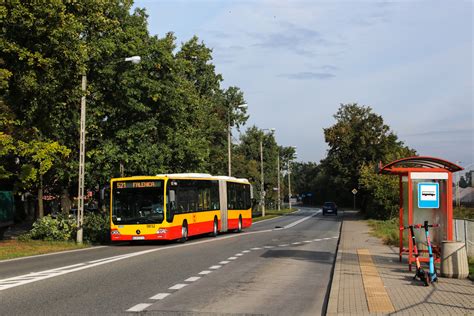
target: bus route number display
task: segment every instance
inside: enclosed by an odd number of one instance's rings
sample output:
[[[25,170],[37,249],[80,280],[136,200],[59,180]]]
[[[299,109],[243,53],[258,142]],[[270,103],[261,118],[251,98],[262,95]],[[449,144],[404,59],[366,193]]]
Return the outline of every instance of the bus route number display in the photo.
[[[130,182],[132,181],[125,181],[127,182],[121,181],[123,182],[116,182],[116,188],[119,189],[123,189],[140,188],[144,188],[161,187],[162,182],[160,181],[136,181]]]

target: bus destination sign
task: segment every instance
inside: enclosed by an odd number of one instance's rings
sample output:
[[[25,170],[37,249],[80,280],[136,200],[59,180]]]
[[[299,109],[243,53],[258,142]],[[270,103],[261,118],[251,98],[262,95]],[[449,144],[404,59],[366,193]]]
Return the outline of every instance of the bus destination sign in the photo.
[[[162,185],[162,181],[122,181],[118,182],[115,182],[117,190],[118,189],[123,189],[140,188],[144,188],[161,187]]]

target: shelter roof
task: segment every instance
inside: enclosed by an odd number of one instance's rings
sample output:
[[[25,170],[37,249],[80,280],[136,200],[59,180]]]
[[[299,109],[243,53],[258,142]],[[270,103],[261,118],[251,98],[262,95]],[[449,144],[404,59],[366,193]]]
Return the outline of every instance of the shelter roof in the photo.
[[[424,171],[426,168],[426,172],[430,172],[430,169],[443,169],[450,172],[455,172],[463,170],[463,168],[451,162],[441,159],[433,157],[421,156],[415,156],[401,159],[391,162],[384,166],[379,169],[379,173],[384,174],[398,174],[411,171]]]

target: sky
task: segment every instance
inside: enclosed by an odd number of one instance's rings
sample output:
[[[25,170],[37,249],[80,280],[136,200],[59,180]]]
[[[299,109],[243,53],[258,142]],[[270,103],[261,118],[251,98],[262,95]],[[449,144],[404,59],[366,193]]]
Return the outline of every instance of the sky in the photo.
[[[328,1],[262,1],[141,0],[135,2],[135,7],[146,8],[150,34],[162,37],[169,32],[174,32],[178,43],[186,42],[195,34],[208,47],[213,49],[213,64],[224,79],[222,87],[237,86],[243,91],[250,117],[246,127],[275,128],[276,141],[283,146],[297,146],[298,161],[318,162],[326,156],[328,148],[324,140],[323,128],[331,127],[335,122],[334,116],[341,104],[354,103],[371,107],[406,145],[417,150],[419,155],[439,157],[466,166],[474,164],[473,35],[473,1]]]

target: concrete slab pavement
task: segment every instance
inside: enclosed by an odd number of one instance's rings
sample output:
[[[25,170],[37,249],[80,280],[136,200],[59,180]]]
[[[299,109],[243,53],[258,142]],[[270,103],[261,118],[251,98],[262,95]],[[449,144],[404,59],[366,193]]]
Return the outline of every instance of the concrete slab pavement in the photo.
[[[340,241],[328,304],[327,315],[465,315],[474,315],[474,282],[468,279],[456,279],[440,278],[438,283],[427,287],[422,286],[420,281],[413,280],[413,272],[409,272],[407,262],[398,262],[398,249],[390,246],[384,245],[380,239],[369,235],[370,228],[357,212],[345,211],[343,217],[343,223]],[[380,295],[380,291],[374,291],[367,287],[367,280],[358,255],[358,251],[365,254],[369,253],[377,271],[370,270],[370,278],[380,277],[393,307],[392,311],[388,308],[378,312],[370,308]],[[364,288],[364,278],[366,283]]]

